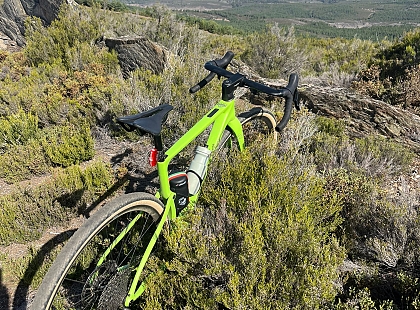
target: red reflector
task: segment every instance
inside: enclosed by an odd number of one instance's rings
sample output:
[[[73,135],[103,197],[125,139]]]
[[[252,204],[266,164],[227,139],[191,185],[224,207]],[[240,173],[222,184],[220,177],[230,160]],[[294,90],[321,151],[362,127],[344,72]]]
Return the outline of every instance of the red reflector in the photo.
[[[155,148],[154,148],[150,151],[149,162],[152,167],[156,166],[157,162],[158,154],[158,150]]]

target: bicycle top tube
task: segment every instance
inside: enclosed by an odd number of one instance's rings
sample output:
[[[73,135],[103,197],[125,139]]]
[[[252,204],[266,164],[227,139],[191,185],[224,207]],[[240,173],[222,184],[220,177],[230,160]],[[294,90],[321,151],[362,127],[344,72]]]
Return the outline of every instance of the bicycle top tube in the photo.
[[[292,73],[289,77],[289,81],[287,86],[278,89],[269,87],[263,84],[247,79],[246,76],[239,73],[233,73],[225,69],[230,63],[234,56],[234,52],[227,52],[223,58],[209,61],[204,65],[205,69],[209,70],[210,74],[200,82],[194,86],[190,88],[190,93],[194,93],[198,91],[210,82],[216,75],[225,77],[228,79],[223,82],[223,86],[230,87],[232,91],[238,87],[245,87],[271,95],[285,98],[286,102],[285,103],[284,115],[280,121],[276,126],[276,131],[281,131],[287,124],[291,116],[292,107],[294,102],[296,108],[299,110],[299,99],[297,87],[298,85],[298,74]],[[228,94],[226,98],[222,97],[227,95],[225,93],[221,95],[223,100],[231,99]]]

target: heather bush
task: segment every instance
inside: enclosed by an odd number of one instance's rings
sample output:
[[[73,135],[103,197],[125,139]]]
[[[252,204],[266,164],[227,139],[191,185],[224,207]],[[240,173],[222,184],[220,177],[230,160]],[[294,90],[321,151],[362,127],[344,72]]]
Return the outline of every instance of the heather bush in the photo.
[[[247,48],[241,56],[242,60],[256,70],[261,76],[271,78],[286,78],[292,73],[300,73],[304,65],[307,60],[301,51],[296,47],[296,38],[294,34],[294,28],[292,27],[288,29],[281,28],[276,24],[263,33],[258,33],[251,35],[247,38]]]
[[[395,306],[392,301],[388,301],[378,302],[372,299],[371,293],[369,289],[366,287],[362,289],[358,289],[352,288],[350,291],[349,297],[344,303],[340,298],[337,304],[333,309],[342,310],[360,309],[369,310],[374,310],[378,309],[385,310],[394,310]]]
[[[339,195],[343,205],[342,215],[345,220],[343,224],[344,232],[343,236],[351,259],[366,259],[378,262],[385,266],[394,267],[403,260],[404,254],[409,237],[409,229],[416,221],[416,216],[413,212],[413,205],[408,205],[402,201],[395,201],[382,189],[380,184],[359,173],[351,173],[342,169],[330,171],[327,177],[327,182],[329,190]]]
[[[379,51],[373,58],[367,68],[359,73],[358,81],[354,82],[354,87],[359,91],[385,101],[391,104],[406,107],[417,107],[419,99],[418,76],[418,68],[420,60],[419,56],[420,52],[420,32],[418,29],[407,33],[399,40]]]
[[[417,112],[420,111],[420,63],[418,65],[407,71],[406,79],[404,81],[402,85],[402,91],[405,96],[405,105],[414,108]]]
[[[315,309],[324,307],[333,301],[337,292],[334,282],[339,278],[337,269],[344,257],[344,251],[334,236],[334,232],[341,221],[338,215],[341,206],[334,195],[324,196],[324,182],[316,174],[311,166],[305,166],[305,160],[299,163],[304,166],[290,169],[290,163],[297,164],[296,158],[286,157],[278,158],[274,146],[258,140],[251,151],[232,155],[228,161],[216,159],[212,166],[212,174],[205,186],[200,207],[187,213],[184,217],[171,224],[170,230],[165,232],[165,247],[162,251],[161,261],[154,262],[162,267],[151,281],[144,309],[165,309],[179,305],[201,309],[213,309],[218,307],[264,309]]]
[[[31,188],[19,188],[12,192],[0,197],[0,209],[3,216],[0,219],[0,240],[1,245],[8,245],[13,242],[16,243],[26,243],[30,241],[35,240],[42,235],[46,227],[50,227],[59,225],[63,225],[71,219],[84,212],[88,205],[93,202],[113,184],[114,177],[110,167],[99,161],[95,161],[89,165],[83,170],[77,166],[72,166],[64,170],[60,169],[56,171],[51,179]]]
[[[115,57],[113,62],[110,62],[107,49],[103,49],[93,44],[102,35],[101,31],[100,20],[93,18],[88,11],[84,10],[64,4],[61,9],[58,18],[48,27],[43,27],[40,18],[29,18],[26,23],[26,29],[27,45],[24,51],[30,65],[37,66],[43,63],[60,63],[66,70],[83,70],[85,65],[89,63],[94,59],[95,61],[102,60],[103,63],[115,68]],[[75,20],[79,21],[76,24]]]
[[[361,138],[357,138],[352,141],[345,133],[344,123],[342,121],[321,117],[317,119],[318,132],[312,137],[309,148],[314,157],[315,162],[321,171],[327,171],[339,168],[343,168],[349,171],[360,172],[371,177],[382,177],[387,178],[398,175],[408,169],[414,157],[414,153],[402,145],[382,136],[374,135]]]
[[[366,170],[371,175],[398,175],[407,171],[414,158],[414,153],[404,146],[404,145],[394,142],[388,138],[381,136],[376,136],[372,135],[364,138],[356,139],[354,143],[355,145],[356,161],[359,167]]]
[[[78,128],[74,125],[70,124],[66,126],[61,126],[51,127],[45,130],[45,135],[42,141],[42,144],[44,151],[51,162],[55,165],[59,165],[63,167],[66,167],[86,161],[92,158],[94,154],[94,143],[89,126],[83,125],[83,124]]]
[[[404,181],[402,173],[407,172],[414,157],[413,153],[402,145],[380,136],[369,136],[352,140],[346,135],[344,123],[340,121],[319,117],[315,120],[318,130],[309,140],[307,149],[318,169],[325,176],[325,195],[337,195],[342,204],[341,216],[344,220],[337,233],[347,252],[348,265],[354,266],[342,273],[343,280],[343,289],[335,306],[339,309],[352,309],[359,307],[366,309],[415,309],[417,290],[414,279],[419,278],[417,273],[419,240],[418,217],[416,210],[420,198]],[[411,287],[405,291],[398,277],[398,271],[413,279]],[[397,181],[402,183],[397,189],[391,185]]]
[[[306,81],[330,85],[338,85],[347,87],[352,83],[358,73],[366,68],[373,54],[378,51],[378,46],[372,42],[356,38],[349,40],[341,38],[326,38],[322,39],[316,38],[300,38],[297,42],[298,47],[303,50],[305,55],[311,55],[309,56],[302,72],[302,78]]]
[[[7,151],[0,155],[0,177],[4,179],[5,182],[10,183],[15,183],[20,181],[27,180],[35,176],[40,176],[50,172],[51,164],[50,160],[47,157],[40,142],[36,140],[31,140],[23,145],[17,145],[9,147]]]
[[[0,149],[4,151],[13,146],[20,145],[24,144],[31,139],[35,139],[39,136],[38,119],[36,116],[30,113],[26,113],[22,110],[20,110],[15,114],[11,114],[4,117],[0,118]]]

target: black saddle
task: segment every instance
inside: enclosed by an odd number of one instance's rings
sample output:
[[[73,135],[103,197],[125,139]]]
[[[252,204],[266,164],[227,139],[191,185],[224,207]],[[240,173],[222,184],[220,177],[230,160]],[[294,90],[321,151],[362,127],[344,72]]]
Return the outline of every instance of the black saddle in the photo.
[[[133,131],[137,129],[141,134],[148,133],[152,134],[154,136],[160,135],[162,129],[162,125],[166,119],[168,114],[174,107],[168,104],[164,104],[150,110],[133,115],[121,117],[117,118],[117,122],[127,131]]]
[[[117,117],[117,121],[126,131],[132,131],[137,130],[141,134],[149,133],[154,137],[155,143],[158,150],[161,150],[161,136],[162,125],[165,121],[169,112],[174,108],[168,104],[164,104],[150,110],[133,115],[121,117]]]

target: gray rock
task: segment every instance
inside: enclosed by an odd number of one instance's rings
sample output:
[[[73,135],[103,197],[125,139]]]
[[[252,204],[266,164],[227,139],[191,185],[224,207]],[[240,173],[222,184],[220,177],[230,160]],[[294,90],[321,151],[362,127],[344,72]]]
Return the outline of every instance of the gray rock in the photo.
[[[354,137],[360,137],[375,134],[379,134],[390,138],[407,146],[417,153],[420,153],[420,120],[419,116],[407,110],[394,106],[388,104],[382,101],[373,99],[362,95],[345,88],[336,88],[308,85],[301,85],[300,92],[302,101],[308,109],[317,114],[343,120],[350,135]]]
[[[323,86],[304,84],[299,84],[299,91],[302,105],[306,107],[310,111],[319,115],[342,120],[345,124],[347,133],[352,137],[359,138],[377,134],[391,138],[395,141],[403,144],[418,154],[420,154],[420,116],[410,111],[360,94],[348,88]],[[261,82],[273,87],[285,86],[288,82],[281,80],[270,80],[262,78],[242,64],[240,65],[235,64],[234,67],[241,69],[241,72],[247,72],[253,79]],[[246,94],[248,100],[255,104],[259,104],[258,99]],[[262,98],[267,97],[262,94]]]
[[[156,74],[162,73],[165,67],[166,61],[166,55],[165,51],[162,47],[146,38],[139,36],[134,37],[102,38],[108,48],[117,52],[120,65],[124,78],[129,78],[132,71],[140,68],[149,70]]]
[[[38,17],[43,21],[45,25],[48,25],[57,17],[61,4],[65,2],[75,4],[75,2],[68,0],[4,0],[4,1],[0,8],[0,49],[14,50],[17,46],[22,48],[25,44],[24,31],[25,31],[24,26],[25,19],[29,16],[34,16]]]

